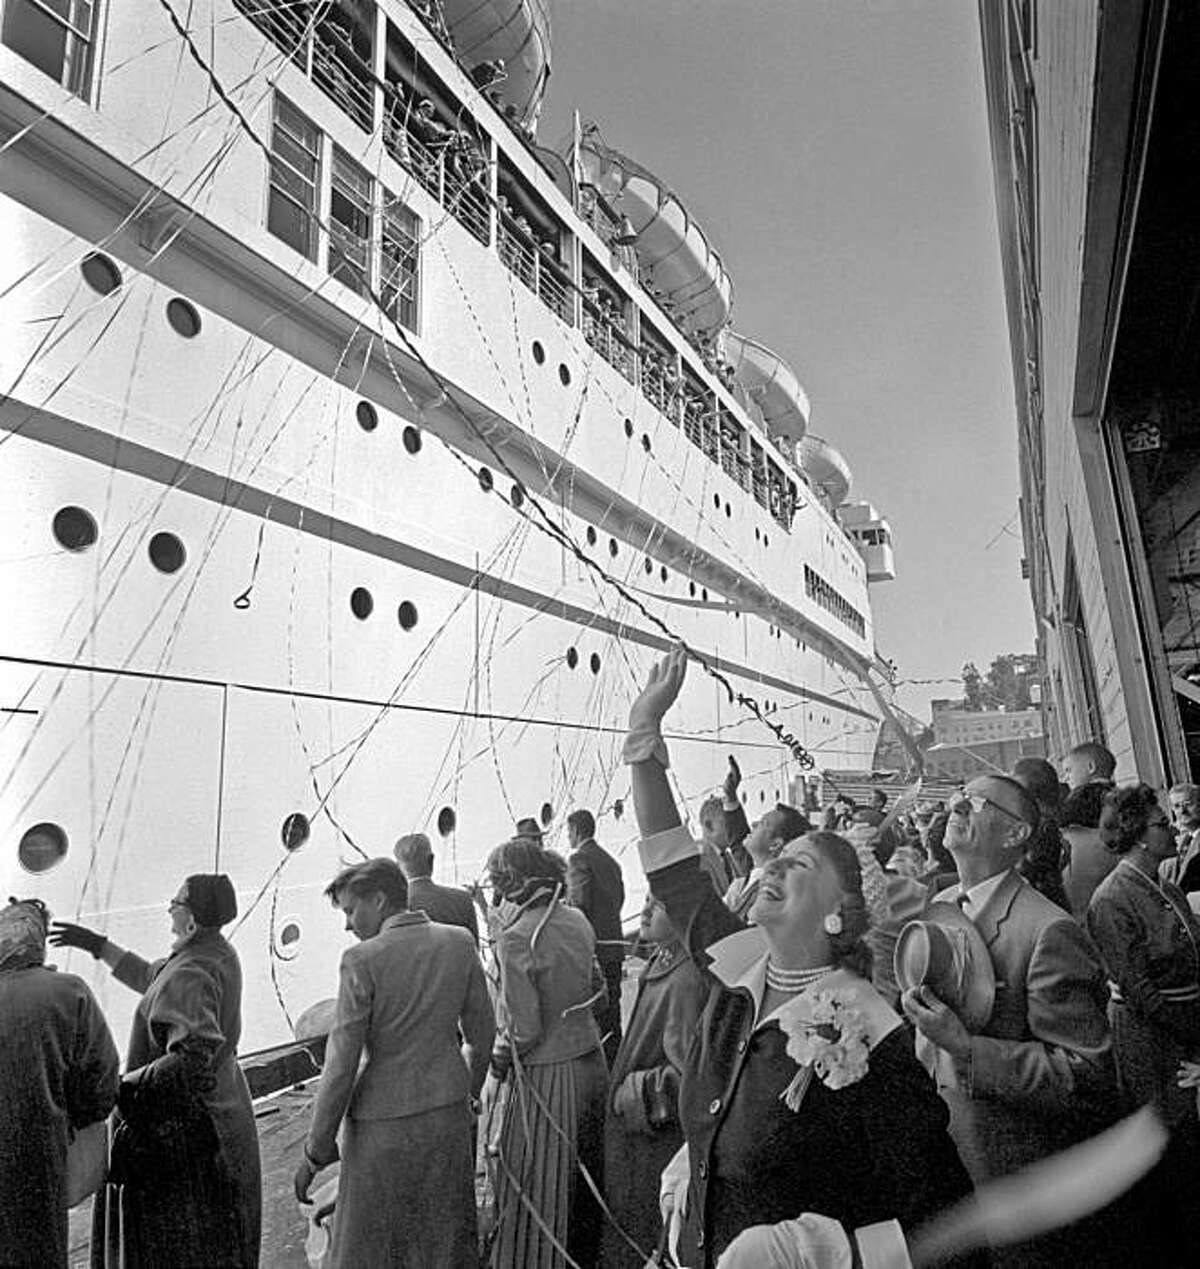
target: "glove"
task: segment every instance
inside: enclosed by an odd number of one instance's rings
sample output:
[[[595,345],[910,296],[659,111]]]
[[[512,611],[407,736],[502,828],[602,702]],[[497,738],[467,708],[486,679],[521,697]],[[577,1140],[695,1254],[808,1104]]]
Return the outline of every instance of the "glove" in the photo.
[[[670,766],[667,750],[661,734],[661,721],[677,698],[686,672],[687,652],[682,644],[676,644],[652,669],[647,683],[631,707],[629,719],[629,730],[624,743],[623,762],[629,764],[654,758],[665,768]]]
[[[87,952],[94,958],[100,959],[107,941],[106,936],[80,925],[67,922],[57,921],[53,923],[48,935],[48,942],[55,947],[77,948]]]
[[[738,801],[738,791],[742,777],[740,768],[734,756],[730,754],[728,758],[729,768],[723,783],[723,792],[724,802],[736,805]]]

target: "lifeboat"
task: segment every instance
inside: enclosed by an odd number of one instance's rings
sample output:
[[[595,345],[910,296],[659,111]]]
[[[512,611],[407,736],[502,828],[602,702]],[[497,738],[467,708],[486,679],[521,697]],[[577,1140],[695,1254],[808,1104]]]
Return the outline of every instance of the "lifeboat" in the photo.
[[[733,296],[732,282],[719,256],[704,233],[677,198],[655,174],[603,143],[594,124],[589,124],[580,137],[577,154],[581,180],[592,185],[619,215],[628,220],[642,283],[659,296],[681,330],[707,340],[715,336],[729,320]]]
[[[502,108],[511,104],[515,109],[517,122],[523,125],[536,124],[550,70],[551,40],[550,0],[442,0],[442,11],[458,58],[468,70],[486,62],[503,61],[506,78],[487,90],[497,93]]]
[[[776,354],[762,344],[727,328],[722,335],[724,358],[733,368],[735,380],[743,387],[757,406],[772,439],[799,442],[806,433],[810,412],[809,401],[792,368]]]
[[[843,455],[827,441],[817,436],[805,435],[796,446],[797,458],[801,470],[808,476],[810,483],[825,495],[831,505],[836,508],[846,500],[851,486],[851,471]]]

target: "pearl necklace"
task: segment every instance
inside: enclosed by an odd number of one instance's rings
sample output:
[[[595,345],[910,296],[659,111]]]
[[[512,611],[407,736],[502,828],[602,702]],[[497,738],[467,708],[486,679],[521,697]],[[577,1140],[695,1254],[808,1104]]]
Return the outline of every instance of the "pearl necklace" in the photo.
[[[769,957],[766,963],[766,985],[773,990],[784,992],[795,993],[803,990],[819,979],[832,971],[833,965],[826,965],[810,969],[790,970],[777,967]]]

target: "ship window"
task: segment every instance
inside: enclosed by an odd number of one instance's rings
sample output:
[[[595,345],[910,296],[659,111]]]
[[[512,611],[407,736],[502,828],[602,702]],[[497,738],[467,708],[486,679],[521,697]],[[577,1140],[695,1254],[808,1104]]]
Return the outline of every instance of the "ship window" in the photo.
[[[647,454],[651,452],[651,441],[649,435],[643,432],[641,439],[641,443],[644,450]]]
[[[519,483],[514,483],[510,492],[510,501],[512,506],[517,509],[521,508],[525,500],[525,493],[522,487]]]
[[[566,653],[566,663],[570,669],[574,669],[578,665],[579,655],[577,650],[574,646],[570,646]]]
[[[350,606],[353,613],[359,620],[364,620],[370,616],[373,610],[373,599],[369,591],[362,587],[357,587],[352,592],[350,598]]]
[[[274,953],[277,958],[283,960],[290,960],[295,958],[299,950],[298,945],[301,938],[301,927],[296,919],[288,919],[281,927],[275,939]]]
[[[118,267],[111,258],[100,253],[93,252],[86,254],[81,263],[81,273],[88,286],[102,296],[110,294],[122,285],[122,276]]]
[[[570,371],[565,363],[560,363],[558,370],[560,381],[564,386],[568,386],[571,381],[571,376]]]
[[[364,431],[370,432],[375,430],[378,425],[378,415],[374,406],[369,401],[360,401],[356,408],[356,419]]]
[[[554,815],[552,804],[548,802],[544,802],[540,811],[540,818],[543,827],[548,827],[552,820]]]
[[[3,15],[0,30],[0,42],[76,95],[86,97],[89,91],[92,59],[94,6],[91,0],[5,0],[0,6]]]
[[[626,437],[631,439],[634,432],[634,426],[632,420],[627,417],[624,421],[624,429]]]
[[[281,839],[284,849],[290,852],[297,850],[308,841],[311,833],[311,825],[307,816],[299,812],[293,812],[286,817],[281,828]]]
[[[58,543],[67,551],[80,552],[92,546],[97,541],[98,531],[95,519],[85,510],[77,506],[68,506],[60,509],[53,518],[52,527],[53,534]]]
[[[343,151],[335,145],[333,153],[332,179],[329,224],[330,235],[328,269],[330,275],[360,294],[365,294],[369,285],[372,224],[372,181],[370,176]]]
[[[609,552],[611,557],[616,558],[618,554],[619,548],[618,544],[614,537],[609,539]]]
[[[590,668],[593,674],[598,674],[601,667],[601,659],[598,653],[593,652],[591,655],[589,661]]]
[[[589,525],[586,531],[586,538],[587,542],[590,546],[594,546],[597,541],[597,534],[595,528]]]
[[[644,570],[647,575],[653,574],[653,562],[648,556],[644,562]]]
[[[660,568],[660,578],[663,583],[667,582],[669,577],[668,570],[665,565]]]
[[[535,363],[540,366],[544,364],[546,357],[544,348],[540,341],[534,340],[532,344],[532,355]]]
[[[166,312],[168,323],[183,338],[194,338],[201,330],[201,319],[199,313],[191,303],[179,297],[175,297],[168,302]]]
[[[284,98],[275,94],[271,151],[268,230],[308,259],[315,262],[317,254],[318,192],[320,185],[320,160],[321,134],[313,124]]]
[[[381,251],[381,297],[386,312],[399,324],[415,332],[418,325],[420,221],[416,215],[385,189],[383,193],[384,205]]]
[[[439,811],[436,823],[439,835],[444,838],[448,836],[455,831],[457,820],[456,813],[452,807],[446,806]]]
[[[181,568],[186,558],[186,552],[182,542],[175,534],[162,532],[152,536],[148,549],[150,559],[155,568],[164,573],[174,573]]]
[[[418,622],[418,612],[414,603],[406,600],[398,606],[397,615],[398,622],[402,629],[406,631],[412,630]]]
[[[402,442],[406,451],[411,455],[415,455],[420,451],[422,443],[419,430],[411,425],[406,425],[402,432]]]
[[[50,870],[65,858],[69,847],[67,835],[58,824],[43,822],[32,826],[21,836],[18,848],[18,860],[24,870],[31,873],[42,873]]]
[[[485,466],[481,466],[477,474],[477,478],[480,488],[485,492],[489,492],[492,490],[494,483],[493,475],[489,468]]]

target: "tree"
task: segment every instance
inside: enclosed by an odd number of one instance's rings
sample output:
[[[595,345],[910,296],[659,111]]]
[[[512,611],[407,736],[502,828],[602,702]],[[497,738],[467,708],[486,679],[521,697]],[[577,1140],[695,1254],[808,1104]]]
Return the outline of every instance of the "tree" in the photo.
[[[965,706],[972,711],[1003,708],[1008,711],[1032,709],[1030,686],[1040,678],[1040,667],[1036,656],[1029,654],[1000,654],[993,659],[986,676],[981,675],[974,663],[964,665],[962,673]]]
[[[979,711],[987,708],[984,696],[984,687],[982,677],[974,663],[968,663],[963,666],[962,675],[964,691],[964,699],[968,710]]]

